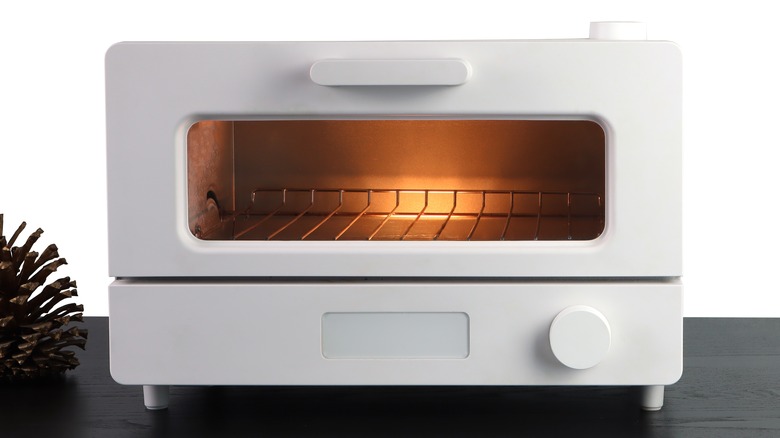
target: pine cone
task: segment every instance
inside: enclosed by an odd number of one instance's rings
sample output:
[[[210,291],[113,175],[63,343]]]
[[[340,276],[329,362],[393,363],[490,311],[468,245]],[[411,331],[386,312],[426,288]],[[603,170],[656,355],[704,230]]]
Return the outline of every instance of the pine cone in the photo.
[[[56,245],[50,245],[40,254],[30,249],[44,231],[39,229],[32,233],[21,247],[13,247],[27,223],[22,223],[8,241],[3,234],[3,215],[0,214],[0,314],[0,380],[23,380],[62,373],[79,365],[75,352],[62,349],[69,346],[85,347],[88,330],[67,326],[72,321],[82,322],[83,305],[71,304],[54,307],[63,300],[77,295],[76,282],[67,277],[61,278],[42,287],[49,275],[56,271],[59,266],[66,264],[66,260],[59,257]]]

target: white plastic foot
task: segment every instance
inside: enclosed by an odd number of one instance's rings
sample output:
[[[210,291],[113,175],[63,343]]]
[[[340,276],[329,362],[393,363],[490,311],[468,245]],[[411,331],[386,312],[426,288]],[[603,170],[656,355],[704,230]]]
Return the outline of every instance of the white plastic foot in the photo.
[[[165,385],[144,385],[143,388],[144,402],[146,409],[153,410],[160,410],[168,408],[169,400],[169,386]]]
[[[644,411],[657,411],[661,409],[664,403],[664,385],[657,385],[655,386],[648,386],[642,387],[641,406]]]

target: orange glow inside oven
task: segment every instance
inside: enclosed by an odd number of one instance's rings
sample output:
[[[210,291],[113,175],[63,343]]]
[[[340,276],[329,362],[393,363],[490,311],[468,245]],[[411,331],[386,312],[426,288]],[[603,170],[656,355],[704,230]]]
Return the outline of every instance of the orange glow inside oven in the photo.
[[[605,134],[596,122],[581,120],[277,120],[269,121],[200,121],[191,127],[187,136],[188,210],[190,231],[203,240],[414,240],[486,241],[515,240],[591,240],[603,233],[605,213]]]

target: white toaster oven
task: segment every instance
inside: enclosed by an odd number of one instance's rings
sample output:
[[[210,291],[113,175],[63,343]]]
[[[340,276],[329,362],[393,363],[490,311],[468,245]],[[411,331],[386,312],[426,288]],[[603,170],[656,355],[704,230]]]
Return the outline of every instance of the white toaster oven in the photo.
[[[681,213],[681,56],[673,42],[646,41],[640,23],[593,23],[590,39],[513,41],[119,43],[106,56],[109,252],[109,274],[117,279],[109,286],[111,374],[119,383],[144,386],[147,408],[166,408],[169,385],[627,385],[644,387],[643,408],[653,410],[662,407],[664,386],[678,381],[682,370]]]

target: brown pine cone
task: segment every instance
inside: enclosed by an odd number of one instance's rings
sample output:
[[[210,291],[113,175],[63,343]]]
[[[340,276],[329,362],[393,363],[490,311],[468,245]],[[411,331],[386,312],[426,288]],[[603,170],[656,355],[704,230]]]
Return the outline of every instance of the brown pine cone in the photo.
[[[82,322],[83,306],[71,303],[54,307],[62,301],[77,295],[76,283],[66,276],[44,286],[48,276],[67,261],[59,257],[56,245],[49,245],[41,254],[30,250],[44,231],[39,229],[32,233],[22,246],[13,247],[26,225],[24,221],[8,241],[3,233],[3,214],[0,215],[0,380],[24,380],[61,373],[80,364],[74,352],[62,349],[69,346],[86,347],[87,330],[67,325],[71,322]]]

